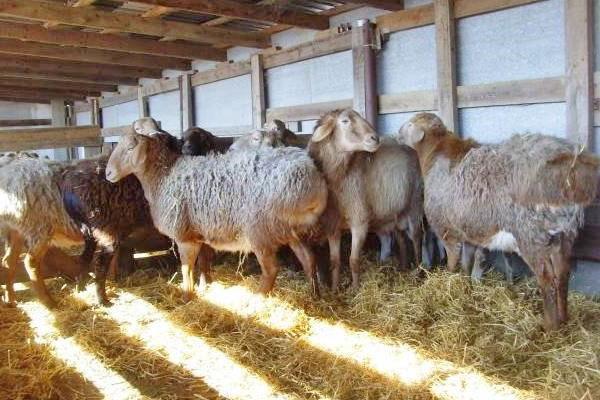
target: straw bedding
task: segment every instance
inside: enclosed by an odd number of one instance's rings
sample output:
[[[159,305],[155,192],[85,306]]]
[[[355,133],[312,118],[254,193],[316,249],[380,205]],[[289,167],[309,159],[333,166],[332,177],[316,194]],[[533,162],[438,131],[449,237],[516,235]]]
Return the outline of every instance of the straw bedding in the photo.
[[[288,330],[274,329],[258,322],[257,318],[240,316],[201,298],[184,305],[174,279],[163,270],[147,269],[138,271],[118,286],[109,287],[114,302],[121,307],[119,293],[131,293],[149,302],[187,333],[201,338],[281,391],[298,398],[381,399],[434,399],[430,390],[419,383],[409,386],[394,382],[373,370],[315,348],[301,339],[309,319],[343,324],[354,331],[366,331],[387,342],[408,344],[429,357],[479,372],[494,382],[507,384],[520,391],[524,398],[591,399],[600,397],[600,302],[572,293],[569,298],[571,320],[563,330],[548,334],[542,331],[540,316],[541,301],[534,282],[522,282],[510,287],[498,277],[490,277],[477,286],[460,275],[439,271],[429,273],[422,279],[365,261],[366,272],[360,291],[338,295],[327,293],[319,300],[310,299],[307,282],[301,273],[282,271],[271,299],[280,300],[298,315],[300,322]],[[63,336],[71,337],[137,388],[146,398],[220,398],[219,394],[183,367],[169,362],[161,352],[147,349],[142,341],[127,335],[103,308],[90,308],[81,298],[93,297],[92,286],[80,298],[57,280],[50,285],[54,296],[61,300],[59,309],[54,312],[57,327]],[[53,355],[45,345],[35,343],[27,317],[20,308],[0,307],[0,397],[7,399],[42,398],[101,398],[94,387]],[[224,286],[239,285],[253,289],[258,286],[258,275],[243,276],[235,273],[236,259],[230,258],[217,269],[216,280]],[[20,301],[32,301],[31,293],[20,292]]]

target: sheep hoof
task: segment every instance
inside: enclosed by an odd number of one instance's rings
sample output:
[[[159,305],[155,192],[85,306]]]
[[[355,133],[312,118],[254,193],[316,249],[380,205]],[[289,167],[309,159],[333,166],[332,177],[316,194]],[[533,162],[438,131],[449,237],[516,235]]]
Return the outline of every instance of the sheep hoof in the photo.
[[[194,295],[193,293],[189,292],[184,292],[183,295],[183,301],[186,303],[188,303],[193,299]]]

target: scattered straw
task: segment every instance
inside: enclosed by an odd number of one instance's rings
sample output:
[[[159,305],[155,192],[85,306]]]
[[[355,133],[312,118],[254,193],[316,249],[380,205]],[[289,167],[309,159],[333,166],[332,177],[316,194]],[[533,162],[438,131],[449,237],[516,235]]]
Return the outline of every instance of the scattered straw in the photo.
[[[168,339],[156,341],[148,331],[131,332],[131,325],[149,328],[163,319],[192,338],[221,353],[277,392],[289,398],[338,399],[523,398],[594,399],[600,392],[600,303],[575,294],[569,296],[570,323],[559,332],[546,333],[541,329],[540,300],[535,284],[526,281],[510,287],[496,276],[476,285],[460,275],[440,271],[429,274],[422,280],[365,262],[367,271],[360,290],[353,294],[334,295],[326,292],[320,300],[311,299],[306,281],[301,273],[282,271],[274,294],[265,298],[250,293],[258,286],[258,276],[242,277],[234,272],[237,260],[231,256],[225,266],[217,266],[216,284],[194,301],[184,305],[176,283],[168,284],[170,275],[151,270],[138,271],[118,288],[110,287],[115,307],[135,314],[137,301],[147,302],[156,314],[121,320],[107,309],[86,306],[93,297],[93,286],[79,296],[61,288],[59,283],[52,285],[53,293],[62,302],[55,314],[57,329],[103,361],[107,367],[121,375],[146,398],[220,398],[221,383],[205,380],[186,368],[202,353],[185,356],[179,364],[174,363]],[[0,397],[9,399],[61,397],[66,398],[95,398],[93,387],[41,345],[36,344],[25,314],[18,309],[0,308]],[[240,383],[229,381],[225,372],[222,378],[226,384],[235,385]]]

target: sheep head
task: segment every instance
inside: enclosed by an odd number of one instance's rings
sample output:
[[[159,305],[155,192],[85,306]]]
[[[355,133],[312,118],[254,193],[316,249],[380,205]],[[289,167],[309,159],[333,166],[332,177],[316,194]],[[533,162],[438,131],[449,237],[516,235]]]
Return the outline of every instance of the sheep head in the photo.
[[[283,121],[276,119],[264,125],[264,129],[274,135],[277,142],[274,146],[275,147],[279,145],[279,141],[281,146],[290,145],[294,145],[297,143],[298,139],[295,133],[288,129]]]
[[[311,142],[316,143],[326,140],[332,141],[338,150],[345,152],[350,152],[361,151],[374,152],[378,149],[380,144],[379,137],[377,133],[368,121],[361,117],[358,113],[351,109],[343,109],[330,112],[320,118],[314,130]]]
[[[157,133],[161,132],[158,122],[152,118],[148,117],[144,117],[133,122],[132,126],[133,132],[144,135],[151,136]]]
[[[407,145],[414,148],[419,143],[423,141],[426,136],[433,135],[443,136],[447,131],[447,129],[441,119],[436,115],[432,113],[418,113],[400,127],[396,138],[399,143]]]
[[[183,143],[182,150],[182,154],[187,155],[205,155],[215,148],[215,136],[202,128],[195,127],[187,130],[182,134]]]
[[[135,134],[129,134],[124,136],[112,152],[107,164],[105,172],[106,179],[111,182],[117,182],[122,179],[131,174],[140,171],[146,160],[147,150],[150,138],[143,135]]]

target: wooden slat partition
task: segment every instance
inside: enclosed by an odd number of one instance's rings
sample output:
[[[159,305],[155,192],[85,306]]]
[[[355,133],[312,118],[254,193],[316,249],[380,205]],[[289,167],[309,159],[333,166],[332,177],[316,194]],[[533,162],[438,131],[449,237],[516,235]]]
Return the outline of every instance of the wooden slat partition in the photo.
[[[51,125],[52,121],[51,119],[18,119],[14,120],[0,120],[0,127],[19,127],[34,126]]]
[[[100,128],[96,126],[81,126],[79,127],[64,127],[46,128],[20,129],[0,131],[0,151],[15,151],[80,146],[99,146],[103,143],[100,134]]]

